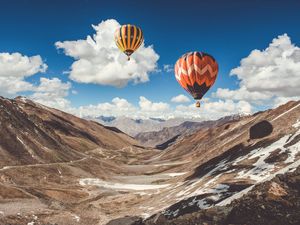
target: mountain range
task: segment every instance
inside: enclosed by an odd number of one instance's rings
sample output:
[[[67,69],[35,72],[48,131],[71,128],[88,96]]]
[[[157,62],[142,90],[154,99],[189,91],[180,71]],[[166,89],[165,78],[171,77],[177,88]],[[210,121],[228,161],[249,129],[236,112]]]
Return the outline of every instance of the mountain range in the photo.
[[[184,118],[179,118],[167,119],[167,120],[159,118],[154,118],[142,119],[140,118],[136,119],[123,116],[118,117],[108,116],[101,116],[94,118],[90,117],[86,117],[85,119],[92,120],[96,121],[104,125],[109,126],[116,127],[125,133],[129,135],[134,137],[140,133],[147,132],[159,131],[163,129],[164,128],[171,127],[179,125],[184,122],[190,121],[191,122],[200,122],[203,120],[195,118],[192,118],[188,120]]]
[[[209,128],[220,125],[237,120],[241,117],[238,115],[234,115],[230,116],[226,116],[215,121],[208,121],[196,122],[186,121],[176,126],[169,127],[165,127],[158,131],[154,131],[142,132],[133,137],[139,141],[142,145],[150,147],[154,147],[158,149],[165,149],[169,146],[177,141],[193,134],[199,130],[209,129]]]
[[[55,109],[44,106],[22,97],[14,99],[0,98],[0,224],[23,225],[85,224],[94,225],[127,225],[180,224],[184,225],[201,224],[300,224],[300,170],[300,102],[292,101],[276,108],[256,113],[250,116],[234,116],[214,121],[208,121],[195,124],[181,122],[150,134],[140,134],[138,139],[128,135],[123,130],[93,121],[79,118]],[[113,117],[105,119],[114,121]]]

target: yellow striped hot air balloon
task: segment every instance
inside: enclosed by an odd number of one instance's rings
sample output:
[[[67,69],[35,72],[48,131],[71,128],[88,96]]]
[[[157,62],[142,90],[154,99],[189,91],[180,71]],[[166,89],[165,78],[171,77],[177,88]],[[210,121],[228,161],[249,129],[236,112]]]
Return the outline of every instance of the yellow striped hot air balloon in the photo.
[[[142,43],[144,39],[142,30],[138,27],[134,25],[128,24],[127,25],[123,25],[115,31],[115,36],[114,36],[116,44],[121,51],[125,53],[128,57],[128,60],[130,60],[130,55],[134,52],[139,48]]]

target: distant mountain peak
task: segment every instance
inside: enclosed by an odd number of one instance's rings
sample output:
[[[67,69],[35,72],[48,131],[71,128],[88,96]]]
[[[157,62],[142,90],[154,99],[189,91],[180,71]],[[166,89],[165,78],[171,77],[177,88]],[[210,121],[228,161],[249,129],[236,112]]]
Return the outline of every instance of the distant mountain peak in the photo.
[[[165,122],[166,120],[165,119],[157,118],[150,117],[149,119],[160,122]]]
[[[99,119],[105,122],[111,122],[115,120],[117,118],[113,116],[100,116],[96,118]]]

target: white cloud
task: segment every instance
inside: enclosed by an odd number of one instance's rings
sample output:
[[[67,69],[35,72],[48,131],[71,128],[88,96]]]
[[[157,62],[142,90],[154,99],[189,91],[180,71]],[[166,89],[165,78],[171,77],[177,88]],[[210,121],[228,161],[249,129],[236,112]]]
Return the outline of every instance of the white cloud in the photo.
[[[177,96],[176,96],[171,99],[171,102],[178,103],[185,103],[190,102],[190,99],[186,96],[182,94],[181,94]]]
[[[163,70],[168,73],[175,71],[174,70],[174,66],[173,65],[165,64],[163,66]]]
[[[35,74],[39,72],[45,72],[47,68],[47,64],[43,63],[42,58],[38,55],[30,57],[21,55],[20,53],[0,53],[0,77],[18,77],[22,78],[30,76]]]
[[[158,103],[152,102],[143,96],[140,97],[139,105],[141,109],[141,111],[150,112],[163,112],[168,110],[169,108],[169,104],[161,102],[156,102]]]
[[[19,53],[0,53],[0,95],[7,97],[14,97],[21,92],[27,91],[34,92],[27,97],[31,99],[47,106],[53,107],[67,111],[71,111],[71,105],[70,101],[65,98],[67,97],[72,84],[68,82],[64,83],[58,78],[47,79],[42,77],[39,84],[35,85],[25,80],[26,78],[34,75],[40,72],[43,73],[47,71],[47,66],[39,55],[28,57],[30,56],[23,55]]]
[[[172,112],[168,104],[163,102],[153,102],[149,100],[143,96],[140,96],[139,106],[135,106],[129,102],[125,99],[117,97],[113,99],[109,102],[100,103],[96,105],[92,105],[82,106],[74,113],[82,117],[97,117],[102,115],[107,116],[124,116],[134,118],[139,118],[160,117],[164,117]]]
[[[19,53],[0,53],[0,95],[7,97],[12,97],[19,92],[26,91],[30,91],[34,89],[33,85],[25,80],[25,78],[33,75],[39,72],[45,72],[47,68],[47,64],[43,63],[42,58],[38,55],[30,57],[28,56],[22,55]]]
[[[33,85],[30,83],[25,81],[21,78],[11,77],[0,77],[0,95],[6,97],[12,97],[16,95],[19,92],[25,91],[29,91],[33,89]]]
[[[102,115],[109,116],[113,115],[114,116],[119,116],[134,115],[135,112],[136,114],[137,108],[135,107],[125,99],[117,97],[110,102],[100,103],[96,105],[80,106],[78,111],[77,109],[77,113],[82,117],[97,117]]]
[[[213,119],[217,119],[226,116],[236,114],[251,114],[252,112],[252,108],[250,104],[248,102],[244,101],[240,101],[236,102],[231,100],[224,100],[213,101],[207,100],[206,102],[202,102],[200,108],[196,108],[194,103],[188,106],[184,105],[179,105],[177,106],[175,111],[174,112],[175,117],[195,117],[202,118],[206,120]]]
[[[252,112],[252,108],[250,104],[249,103],[245,101],[241,101],[235,102],[231,100],[227,100],[223,101],[221,100],[219,100],[215,102],[209,102],[205,104],[204,105],[203,107],[204,111],[213,115],[219,115],[217,114],[225,115],[229,115],[238,113],[243,114],[249,114]]]
[[[76,61],[72,64],[69,78],[77,82],[84,83],[91,83],[121,87],[127,85],[128,82],[132,82],[136,83],[149,81],[149,73],[156,71],[157,63],[159,56],[154,50],[152,45],[147,47],[142,44],[138,50],[133,54],[130,61],[127,61],[127,57],[116,46],[114,40],[114,32],[120,25],[116,20],[111,19],[109,20],[103,21],[97,25],[93,25],[93,27],[96,32],[93,36],[89,36],[84,40],[57,42],[55,44],[58,49],[63,49],[66,55],[73,57]]]
[[[107,116],[115,116],[117,117],[124,116],[132,118],[139,118],[160,117],[164,117],[166,113],[168,114],[171,112],[167,103],[159,102],[153,102],[142,96],[140,96],[139,106],[135,106],[127,100],[123,98],[118,98],[120,97],[113,98],[111,102],[105,102],[94,105],[90,104],[91,105],[81,106],[76,109],[68,107],[65,110],[70,113],[74,114],[81,117],[97,117],[102,115]]]
[[[217,119],[228,115],[237,114],[248,114],[252,112],[252,109],[250,104],[244,101],[235,102],[231,100],[220,100],[215,102],[211,102],[209,98],[202,102],[201,108],[196,108],[195,104],[185,105],[179,105],[174,108],[167,103],[163,102],[153,102],[146,98],[142,96],[140,96],[139,106],[135,106],[129,102],[125,99],[119,98],[115,98],[110,102],[101,103],[97,105],[80,106],[78,110],[74,110],[74,113],[82,117],[97,117],[102,115],[107,116],[124,116],[132,118],[161,118],[166,119],[179,117],[188,119],[195,118],[206,120],[213,119]]]
[[[297,96],[295,97],[278,97],[274,99],[274,107],[277,107],[289,101],[298,101],[299,99],[299,97]]]
[[[269,93],[265,93],[257,91],[250,92],[245,86],[241,86],[239,89],[233,90],[221,88],[218,88],[216,92],[212,94],[215,97],[224,98],[222,99],[240,100],[244,100],[250,102],[259,102],[262,100],[267,100],[271,98],[272,96],[273,95]]]
[[[69,91],[71,87],[71,83],[69,82],[63,83],[60,79],[56,78],[49,79],[45,78],[40,78],[40,82],[39,86],[35,87],[35,91],[32,95],[28,96],[31,99],[44,105],[55,108],[63,110],[68,112],[72,112],[71,104],[69,100],[66,99],[69,93]]]
[[[278,103],[283,103],[290,99],[300,99],[300,90],[299,86],[300,82],[300,48],[292,44],[290,37],[286,34],[274,38],[267,48],[263,50],[254,50],[245,58],[241,60],[240,66],[231,70],[230,75],[236,75],[240,81],[240,88],[236,90],[222,89],[218,89],[214,96],[219,98],[248,101],[255,104],[264,104],[272,102],[273,105],[278,105]]]

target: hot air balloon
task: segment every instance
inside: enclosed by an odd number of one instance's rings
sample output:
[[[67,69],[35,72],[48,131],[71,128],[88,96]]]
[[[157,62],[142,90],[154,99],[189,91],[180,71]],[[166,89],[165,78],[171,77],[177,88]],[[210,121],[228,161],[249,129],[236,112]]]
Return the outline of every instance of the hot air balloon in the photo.
[[[189,93],[190,93],[195,100],[199,100],[196,103],[196,107],[200,107],[200,101],[205,94],[213,85],[217,77],[218,69],[218,65],[216,61],[213,57],[206,53],[200,52],[190,52],[185,54],[176,61],[175,68],[175,75],[176,79],[181,86]]]
[[[126,24],[128,25],[123,25],[115,31],[115,37],[114,35],[116,46],[117,44],[118,48],[128,56],[128,60],[130,60],[130,58],[131,54],[139,48],[142,43],[144,39],[142,30],[138,27],[134,25]]]

